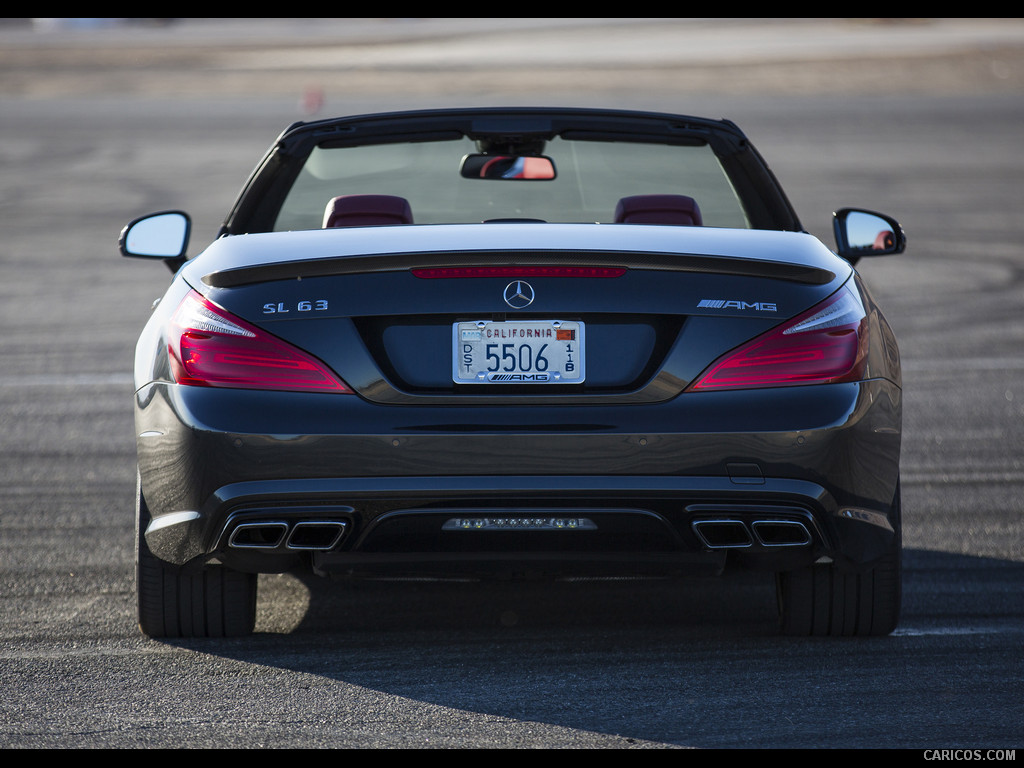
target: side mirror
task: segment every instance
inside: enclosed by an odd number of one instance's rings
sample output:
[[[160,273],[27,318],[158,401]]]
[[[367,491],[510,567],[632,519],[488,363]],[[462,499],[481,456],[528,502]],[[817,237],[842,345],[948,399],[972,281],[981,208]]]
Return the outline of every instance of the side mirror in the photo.
[[[902,228],[896,220],[884,214],[861,209],[845,208],[834,212],[833,225],[838,255],[854,263],[861,257],[895,254],[903,252],[906,245],[906,238]]]
[[[121,232],[118,243],[122,255],[130,257],[150,258],[179,261],[183,262],[189,241],[191,225],[190,217],[182,211],[166,211],[145,216],[131,222]]]

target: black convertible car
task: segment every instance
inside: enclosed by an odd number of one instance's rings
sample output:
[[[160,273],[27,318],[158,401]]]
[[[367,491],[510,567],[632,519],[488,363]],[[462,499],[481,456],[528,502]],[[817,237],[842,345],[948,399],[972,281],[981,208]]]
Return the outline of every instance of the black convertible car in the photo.
[[[852,265],[861,257],[902,252],[905,236],[895,220],[871,211],[844,209],[835,213],[836,252],[806,232],[766,164],[734,123],[678,115],[585,109],[511,108],[386,113],[294,124],[280,135],[246,183],[213,244],[186,261],[190,219],[172,210],[134,220],[120,235],[123,255],[164,259],[176,274],[138,341],[134,375],[138,455],[137,576],[139,624],[147,636],[240,636],[254,629],[257,574],[303,569],[327,576],[491,577],[682,576],[744,566],[777,574],[781,631],[801,635],[881,635],[893,631],[899,616],[901,376],[896,340]]]

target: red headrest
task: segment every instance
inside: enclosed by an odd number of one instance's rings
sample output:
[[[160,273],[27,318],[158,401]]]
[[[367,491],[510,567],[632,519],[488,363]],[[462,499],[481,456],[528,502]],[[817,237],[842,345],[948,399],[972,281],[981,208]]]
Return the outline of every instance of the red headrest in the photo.
[[[702,218],[698,207],[694,199],[683,195],[667,194],[649,194],[623,198],[618,202],[615,213],[615,222],[620,223],[655,224],[689,226],[702,226]]]
[[[405,224],[414,223],[409,202],[402,197],[376,194],[359,194],[335,197],[326,205],[322,228]]]

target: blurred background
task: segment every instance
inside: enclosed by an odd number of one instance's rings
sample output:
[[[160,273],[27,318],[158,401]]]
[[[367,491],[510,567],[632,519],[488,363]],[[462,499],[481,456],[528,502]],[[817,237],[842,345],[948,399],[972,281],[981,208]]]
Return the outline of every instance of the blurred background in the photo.
[[[48,19],[4,18],[0,23],[0,684],[0,746],[191,744],[417,745],[427,732],[447,745],[622,745],[612,734],[692,746],[922,746],[1020,743],[1024,566],[1024,216],[1024,21],[1018,18],[301,18]],[[633,108],[733,119],[767,158],[808,230],[832,246],[831,214],[844,205],[883,210],[899,219],[909,236],[907,253],[857,265],[899,337],[904,364],[905,420],[903,466],[906,566],[904,621],[895,639],[828,650],[776,640],[772,585],[708,586],[699,590],[565,587],[542,592],[380,589],[351,593],[275,577],[261,580],[260,635],[242,650],[226,643],[193,651],[142,641],[134,624],[133,529],[135,470],[131,372],[135,339],[171,276],[162,265],[119,257],[117,234],[130,219],[153,211],[182,208],[194,216],[192,255],[210,241],[247,176],[277,135],[293,121],[397,109],[498,105],[552,105]],[[324,710],[349,717],[387,710],[344,731]],[[630,649],[643,648],[660,664],[655,675]],[[362,654],[357,662],[335,652],[354,640]],[[571,677],[571,689],[556,701],[549,692]],[[754,651],[757,671],[741,662]]]

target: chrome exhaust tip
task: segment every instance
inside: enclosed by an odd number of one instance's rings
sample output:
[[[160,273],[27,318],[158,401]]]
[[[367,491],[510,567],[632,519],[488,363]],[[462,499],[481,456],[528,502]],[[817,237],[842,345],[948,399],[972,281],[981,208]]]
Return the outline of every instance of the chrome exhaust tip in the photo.
[[[750,525],[759,544],[765,547],[795,547],[809,545],[812,540],[811,534],[802,522],[789,520],[757,520]]]
[[[712,549],[721,549],[744,548],[752,546],[754,542],[745,524],[741,520],[719,519],[715,520],[701,520],[692,522],[692,528],[705,547]]]
[[[287,539],[286,548],[293,550],[309,550],[324,551],[332,549],[342,539],[348,525],[343,521],[302,521],[294,525]]]
[[[231,533],[228,542],[229,547],[239,549],[273,549],[278,547],[283,543],[288,532],[288,525],[282,521],[275,521],[271,522],[262,522],[244,523],[237,525]]]

